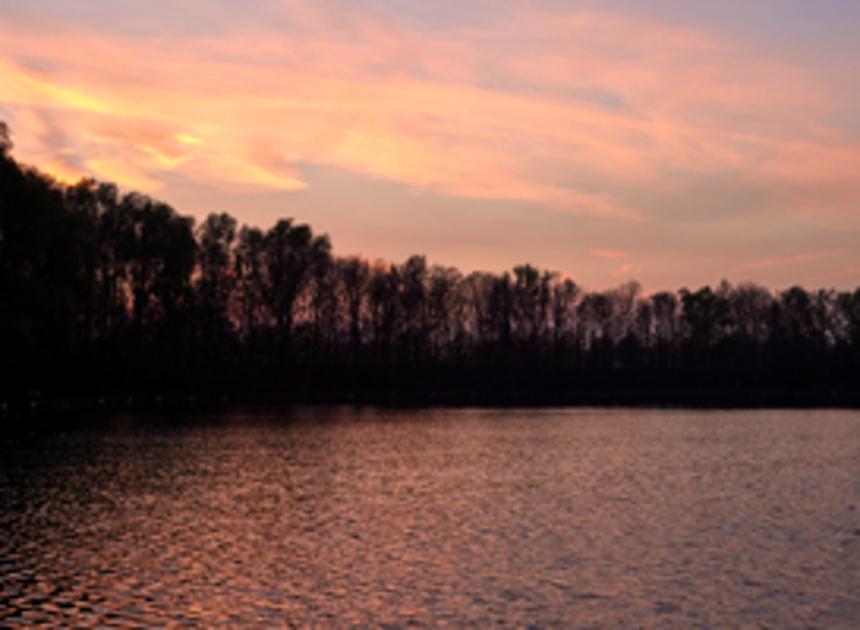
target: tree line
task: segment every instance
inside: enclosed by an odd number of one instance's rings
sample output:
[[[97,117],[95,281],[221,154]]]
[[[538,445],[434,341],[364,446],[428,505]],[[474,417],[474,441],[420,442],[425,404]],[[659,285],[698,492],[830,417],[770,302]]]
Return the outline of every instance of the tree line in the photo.
[[[0,398],[9,399],[35,391],[59,396],[186,392],[276,395],[333,400],[401,398],[488,401],[681,402],[705,399],[711,402],[801,402],[804,396],[815,402],[857,403],[860,378],[860,293],[794,287],[777,293],[749,283],[645,295],[635,281],[606,291],[588,291],[569,278],[525,264],[503,273],[463,273],[452,267],[431,265],[420,255],[396,264],[334,255],[329,238],[285,217],[267,230],[240,224],[229,213],[211,214],[198,225],[166,204],[135,192],[121,194],[117,186],[88,179],[66,186],[12,158],[8,130],[0,123],[0,369],[4,375]]]

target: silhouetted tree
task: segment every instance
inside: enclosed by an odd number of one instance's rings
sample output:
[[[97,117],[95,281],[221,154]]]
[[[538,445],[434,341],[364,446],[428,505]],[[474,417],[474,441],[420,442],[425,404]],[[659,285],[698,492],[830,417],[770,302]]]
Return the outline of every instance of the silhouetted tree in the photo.
[[[261,229],[242,226],[235,252],[235,275],[237,284],[236,301],[234,309],[243,337],[246,341],[254,337],[260,328],[270,322],[267,300],[268,280],[266,265],[266,246],[265,237]]]
[[[89,178],[67,187],[13,160],[8,128],[0,122],[0,372],[0,397],[43,391],[58,393],[201,389],[282,392],[335,398],[369,392],[379,396],[430,390],[513,400],[530,392],[538,398],[597,392],[645,392],[656,400],[683,399],[687,391],[716,391],[734,401],[738,392],[780,392],[789,401],[796,391],[824,392],[833,399],[860,402],[860,292],[791,288],[778,294],[749,283],[643,295],[639,283],[629,282],[611,290],[584,292],[574,281],[524,263],[500,274],[477,272],[464,276],[454,268],[429,265],[423,256],[413,256],[398,264],[334,257],[328,236],[314,234],[309,226],[282,219],[269,229],[241,226],[227,213],[210,214],[198,227],[164,203]]]
[[[267,298],[269,309],[275,318],[278,349],[278,363],[284,365],[288,354],[295,319],[297,300],[311,281],[314,267],[330,248],[327,237],[314,237],[310,227],[304,224],[296,225],[289,219],[281,219],[266,233],[265,240],[266,263],[269,281]]]
[[[336,266],[343,294],[342,307],[345,311],[345,317],[348,328],[350,362],[355,370],[360,362],[362,342],[362,318],[368,292],[368,284],[370,276],[370,268],[367,262],[355,257],[337,261]]]
[[[204,222],[199,225],[196,231],[198,276],[196,286],[200,342],[204,366],[217,367],[219,362],[229,354],[230,343],[233,336],[233,329],[230,314],[236,288],[236,278],[233,252],[237,223],[234,218],[225,213],[209,215]]]

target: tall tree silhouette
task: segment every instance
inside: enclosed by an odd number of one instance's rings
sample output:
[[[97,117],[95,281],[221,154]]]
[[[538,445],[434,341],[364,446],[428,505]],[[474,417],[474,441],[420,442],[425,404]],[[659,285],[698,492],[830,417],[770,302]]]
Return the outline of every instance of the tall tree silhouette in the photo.
[[[237,282],[233,248],[236,237],[237,221],[227,213],[211,214],[196,228],[197,250],[197,264],[199,272],[196,289],[198,304],[198,314],[200,341],[205,366],[217,366],[218,361],[232,355],[231,342],[233,335],[233,324],[231,318],[231,305],[234,301]]]
[[[795,286],[779,293],[748,283],[644,295],[635,281],[605,291],[585,291],[571,279],[525,264],[503,273],[474,272],[467,275],[414,255],[399,263],[335,257],[328,237],[290,219],[281,219],[267,229],[238,224],[228,213],[211,214],[198,226],[160,201],[87,178],[69,187],[14,161],[8,128],[0,122],[0,370],[0,397],[173,391],[260,392],[335,399],[443,393],[485,401],[624,399],[632,393],[647,401],[686,401],[705,392],[710,402],[796,400],[800,391],[821,402],[860,402],[860,291],[808,290]]]
[[[296,313],[297,300],[311,281],[315,265],[324,264],[331,248],[327,236],[314,236],[310,227],[304,224],[294,225],[291,219],[281,219],[266,233],[265,240],[266,263],[269,280],[267,299],[269,308],[275,319],[278,350],[278,365],[285,364],[290,347]]]

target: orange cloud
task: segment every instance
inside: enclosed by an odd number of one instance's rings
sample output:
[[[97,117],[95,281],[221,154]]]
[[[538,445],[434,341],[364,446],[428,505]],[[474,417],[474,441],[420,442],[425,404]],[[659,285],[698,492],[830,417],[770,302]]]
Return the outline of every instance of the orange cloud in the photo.
[[[305,188],[302,163],[329,165],[444,195],[535,204],[559,211],[632,222],[649,219],[636,200],[643,192],[677,190],[683,173],[732,173],[769,191],[764,206],[818,211],[814,196],[825,183],[832,196],[828,207],[845,210],[860,202],[860,148],[826,123],[834,98],[809,73],[709,33],[601,11],[549,12],[523,8],[514,20],[491,22],[436,36],[351,9],[333,19],[326,7],[295,0],[273,5],[298,25],[287,37],[265,29],[227,31],[226,35],[158,40],[111,37],[56,27],[62,32],[34,33],[0,20],[0,105],[10,112],[19,156],[66,175],[81,171],[146,190],[156,190],[172,172],[216,186],[242,185],[289,191]],[[30,122],[51,117],[67,134],[62,146]]]
[[[160,182],[150,177],[141,169],[132,164],[127,160],[111,160],[103,158],[88,160],[86,166],[89,172],[97,174],[104,180],[116,182],[120,182],[124,185],[144,193],[152,193],[158,190],[161,186]]]

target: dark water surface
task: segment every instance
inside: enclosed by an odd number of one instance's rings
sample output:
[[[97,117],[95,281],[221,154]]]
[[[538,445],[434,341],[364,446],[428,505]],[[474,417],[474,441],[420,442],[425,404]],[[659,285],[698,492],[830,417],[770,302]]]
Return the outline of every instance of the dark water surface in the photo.
[[[206,626],[351,626],[408,625],[576,627],[860,627],[860,413],[833,411],[495,410],[386,410],[339,408],[298,408],[278,413],[228,413],[190,422],[125,416],[93,426],[35,437],[24,432],[0,438],[0,625],[161,625],[186,622]]]

